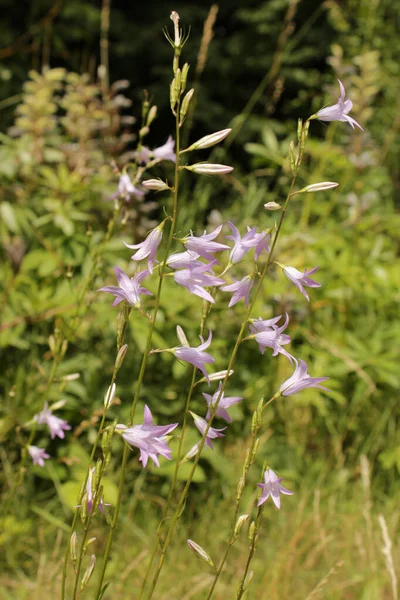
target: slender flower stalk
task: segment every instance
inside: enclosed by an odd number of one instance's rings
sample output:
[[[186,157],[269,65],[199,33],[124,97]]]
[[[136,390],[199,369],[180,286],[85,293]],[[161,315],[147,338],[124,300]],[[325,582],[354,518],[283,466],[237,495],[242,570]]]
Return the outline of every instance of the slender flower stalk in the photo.
[[[293,175],[290,187],[283,207],[275,234],[269,252],[268,257],[263,269],[245,318],[243,322],[235,343],[227,368],[227,374],[222,382],[220,395],[211,412],[207,427],[204,432],[198,451],[194,459],[192,467],[170,523],[169,529],[163,544],[159,561],[148,593],[147,600],[151,600],[161,571],[165,560],[166,553],[177,523],[181,514],[192,480],[195,471],[201,455],[202,450],[206,441],[208,431],[211,426],[218,407],[219,402],[225,389],[229,374],[233,367],[239,347],[244,337],[247,324],[250,318],[256,301],[262,287],[263,281],[268,269],[272,262],[275,249],[280,233],[287,209],[295,184],[297,178],[297,174],[303,157],[308,128],[308,121],[302,125],[299,137],[297,157],[293,166]]]
[[[175,150],[176,154],[174,186],[173,191],[173,205],[170,229],[165,250],[165,257],[161,264],[159,272],[159,280],[157,290],[155,297],[155,303],[146,342],[131,408],[130,415],[130,425],[133,425],[136,408],[140,393],[145,373],[156,320],[160,304],[163,281],[163,276],[176,227],[178,208],[180,164],[180,114],[181,96],[179,93],[174,106],[175,122]],[[117,500],[110,528],[102,563],[100,576],[98,582],[96,599],[101,595],[102,588],[112,544],[114,533],[119,515],[129,449],[128,445],[125,444],[123,453],[118,490]],[[176,66],[178,66],[181,47],[180,44],[175,50],[175,55],[174,59]]]

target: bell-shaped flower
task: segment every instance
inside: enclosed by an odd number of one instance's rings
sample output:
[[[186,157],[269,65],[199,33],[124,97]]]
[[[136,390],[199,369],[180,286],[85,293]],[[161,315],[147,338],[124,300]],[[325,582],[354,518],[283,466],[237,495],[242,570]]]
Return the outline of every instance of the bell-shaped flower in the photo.
[[[210,354],[204,351],[210,346],[212,338],[212,333],[210,330],[209,337],[205,343],[203,337],[200,336],[201,344],[196,349],[189,346],[182,346],[174,348],[173,352],[177,358],[194,366],[202,372],[208,383],[210,386],[209,376],[204,365],[214,363],[215,361],[214,357]]]
[[[248,227],[247,233],[242,237],[236,227],[232,222],[228,222],[232,232],[232,236],[225,236],[234,241],[234,246],[231,251],[229,259],[232,264],[235,264],[241,261],[246,254],[248,252],[253,248],[257,247],[267,236],[266,232],[257,233],[256,227],[252,228]]]
[[[259,234],[259,240],[255,248],[255,252],[254,254],[255,260],[258,260],[258,258],[262,251],[266,250],[266,252],[270,252],[270,248],[269,244],[271,236],[268,232],[264,231]]]
[[[147,404],[144,409],[144,420],[143,424],[133,426],[122,430],[122,436],[128,444],[137,448],[140,450],[140,457],[143,467],[146,467],[149,458],[153,461],[155,465],[159,467],[159,463],[158,456],[163,456],[169,460],[171,459],[171,451],[167,443],[167,435],[173,431],[179,425],[177,423],[161,426],[153,425],[152,414]],[[117,428],[121,431],[121,425]]]
[[[240,397],[225,397],[223,391],[221,395],[221,390],[222,382],[220,382],[217,391],[212,395],[204,393],[203,394],[208,406],[208,411],[206,417],[207,420],[209,420],[212,408],[218,403],[218,406],[214,415],[225,420],[227,422],[231,424],[232,420],[226,409],[238,403],[244,398]]]
[[[247,308],[249,304],[249,294],[254,284],[254,275],[247,275],[241,281],[236,281],[232,284],[226,285],[220,288],[222,291],[233,292],[233,294],[228,306],[231,307],[233,306],[243,298],[245,302]]]
[[[210,427],[207,433],[205,441],[205,445],[212,449],[213,449],[213,444],[211,440],[226,436],[222,432],[227,428],[218,429]],[[204,419],[194,413],[190,411],[195,423],[195,424],[202,436],[205,432],[208,426],[208,422]]]
[[[198,266],[204,264],[198,260],[200,256],[197,252],[185,251],[185,252],[177,253],[170,255],[167,260],[167,264],[170,268],[175,269],[181,269],[187,268],[191,266]]]
[[[183,242],[187,250],[198,254],[209,261],[214,259],[213,253],[228,249],[230,247],[224,244],[212,241],[218,236],[222,228],[222,224],[212,232],[208,234],[206,232],[201,236],[194,236],[191,231],[190,236],[186,237]]]
[[[45,460],[50,458],[50,455],[46,453],[45,449],[32,445],[31,444],[28,448],[29,455],[31,456],[34,465],[39,465],[40,467],[44,467],[45,461]]]
[[[303,288],[308,287],[314,288],[321,287],[321,284],[311,279],[309,276],[316,272],[320,268],[318,266],[310,270],[305,269],[304,272],[302,272],[293,267],[288,266],[284,266],[283,271],[285,275],[299,290],[304,297],[309,301],[309,297],[307,291]]]
[[[293,356],[288,353],[282,346],[289,344],[291,340],[290,336],[282,332],[287,328],[289,321],[288,315],[286,312],[286,318],[283,325],[279,327],[275,324],[261,326],[262,321],[254,322],[249,326],[252,333],[250,337],[255,339],[258,343],[262,354],[264,353],[266,347],[273,349],[273,356],[277,356],[279,354],[283,354],[292,362],[295,360]],[[275,318],[276,323],[282,316]],[[263,322],[265,323],[272,322],[274,319]]]
[[[175,147],[175,142],[171,136],[169,136],[165,144],[153,150],[153,157],[162,160],[169,160],[175,162],[176,160],[176,155],[174,151]]]
[[[148,269],[151,275],[153,272],[153,265],[155,261],[156,252],[162,239],[162,226],[158,226],[150,232],[144,241],[138,244],[130,245],[124,242],[126,247],[132,249],[137,249],[137,252],[133,255],[131,257],[132,260],[139,261],[148,258]]]
[[[363,130],[360,124],[354,119],[348,115],[353,106],[353,102],[349,99],[345,100],[345,89],[341,81],[338,80],[340,88],[340,96],[337,103],[334,105],[328,106],[318,111],[314,118],[317,118],[322,121],[335,121],[348,122],[354,130],[355,125],[356,126]]]
[[[281,485],[282,478],[278,478],[275,472],[270,469],[267,469],[264,474],[264,483],[259,483],[258,486],[262,489],[262,493],[257,505],[259,506],[263,504],[270,497],[271,497],[276,507],[280,510],[280,494],[288,495],[292,495],[295,493],[290,491]]]
[[[45,424],[49,427],[51,440],[57,437],[63,439],[65,436],[64,431],[70,430],[71,428],[69,424],[66,421],[59,418],[54,415],[51,409],[48,408],[48,403],[46,402],[43,409],[39,414],[34,417],[35,421],[40,424]]]
[[[214,264],[218,261],[213,261],[208,264],[190,265],[185,269],[176,271],[174,274],[174,278],[177,283],[189,289],[190,293],[198,296],[213,304],[216,301],[204,287],[213,287],[222,285],[225,281],[217,277],[212,273],[208,272],[213,264]]]
[[[120,197],[124,198],[126,201],[130,201],[132,196],[139,197],[139,198],[144,196],[145,192],[141,190],[134,186],[128,174],[124,172],[120,177],[118,185],[118,189],[116,193],[111,198],[114,199]]]
[[[328,391],[329,391],[326,387],[319,385],[322,382],[330,378],[326,377],[313,378],[308,373],[308,367],[305,361],[301,360],[298,363],[297,359],[295,362],[296,366],[293,375],[280,385],[280,391],[283,396],[292,396],[305,389],[313,387]]]
[[[135,307],[139,307],[141,303],[140,300],[140,295],[153,295],[150,291],[140,285],[143,279],[148,276],[149,272],[148,270],[137,272],[134,277],[130,278],[124,271],[115,266],[114,270],[118,283],[119,287],[113,286],[107,286],[99,289],[98,291],[114,294],[115,298],[112,306],[116,306],[121,302],[125,300],[128,304]]]

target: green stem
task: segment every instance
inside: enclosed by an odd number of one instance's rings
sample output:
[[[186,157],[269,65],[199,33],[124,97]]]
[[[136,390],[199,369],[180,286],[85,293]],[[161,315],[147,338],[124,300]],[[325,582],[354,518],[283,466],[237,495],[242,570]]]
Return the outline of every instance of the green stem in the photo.
[[[176,136],[176,155],[173,206],[171,225],[165,251],[165,257],[161,265],[159,272],[159,281],[156,296],[153,316],[151,320],[139,374],[137,381],[130,414],[130,426],[132,426],[143,380],[146,369],[148,357],[151,346],[153,333],[160,304],[163,281],[163,276],[176,227],[179,189],[179,173],[180,161],[179,157],[180,147],[180,127],[179,123],[180,107],[179,99],[177,103],[175,124]],[[125,444],[119,482],[118,496],[111,528],[109,532],[105,553],[103,559],[102,568],[97,590],[96,599],[100,595],[105,575],[115,529],[119,513],[128,455],[129,446]]]
[[[255,552],[258,534],[260,528],[262,517],[263,508],[263,504],[259,506],[256,520],[255,525],[254,532],[245,568],[239,588],[236,600],[240,600],[246,590],[244,586],[245,582],[251,562]]]

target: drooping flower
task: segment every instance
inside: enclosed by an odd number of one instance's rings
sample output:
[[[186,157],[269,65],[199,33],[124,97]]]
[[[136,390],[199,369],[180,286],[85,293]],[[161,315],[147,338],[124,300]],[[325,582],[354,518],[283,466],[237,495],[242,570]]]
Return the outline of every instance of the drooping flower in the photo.
[[[113,194],[112,199],[114,199],[118,197],[122,197],[128,201],[131,199],[131,196],[142,197],[145,195],[145,192],[141,190],[134,186],[128,174],[126,172],[120,176],[117,193]]]
[[[247,307],[248,307],[249,303],[249,294],[254,284],[254,275],[247,275],[242,280],[236,281],[232,284],[226,285],[220,288],[222,291],[233,292],[233,294],[228,306],[231,307],[233,306],[243,298]]]
[[[146,467],[149,458],[153,461],[156,466],[160,467],[158,457],[160,455],[171,461],[171,451],[166,442],[167,440],[166,436],[174,430],[179,425],[177,423],[161,426],[153,425],[152,414],[147,404],[144,409],[144,420],[143,424],[137,425],[123,429],[122,436],[128,444],[137,448],[140,450],[140,457],[143,467]]]
[[[273,319],[262,321],[261,320],[253,321],[250,325],[250,329],[252,333],[251,337],[255,339],[258,343],[262,354],[264,353],[266,347],[273,349],[273,356],[275,356],[279,353],[284,355],[292,362],[295,360],[293,356],[288,353],[282,346],[290,343],[291,339],[289,335],[281,333],[288,327],[289,320],[287,312],[284,324],[279,327],[276,324],[282,316],[282,315]]]
[[[126,247],[132,249],[138,249],[136,253],[130,257],[132,260],[139,261],[148,258],[148,269],[151,275],[153,272],[153,265],[155,261],[156,252],[162,239],[162,231],[163,227],[159,226],[152,230],[149,234],[144,241],[138,244],[131,245],[124,242]]]
[[[348,122],[354,130],[355,125],[356,126],[363,130],[360,124],[354,119],[348,115],[353,106],[353,102],[349,99],[345,100],[345,89],[341,81],[338,80],[340,88],[340,96],[337,103],[334,105],[326,107],[318,111],[315,117],[322,121],[335,121]]]
[[[136,307],[140,306],[140,295],[153,295],[150,291],[140,285],[143,279],[149,274],[148,270],[141,271],[137,273],[131,278],[121,269],[115,266],[114,270],[118,283],[119,287],[113,286],[106,286],[97,290],[113,294],[115,298],[112,306],[117,306],[120,302],[125,301],[132,306]]]
[[[285,275],[299,290],[304,297],[309,301],[309,297],[307,292],[303,287],[309,287],[314,288],[321,287],[321,284],[311,279],[309,276],[316,272],[320,268],[318,266],[310,270],[305,269],[304,272],[302,272],[293,267],[287,266],[282,268]]]
[[[213,444],[211,440],[226,436],[222,432],[227,428],[218,429],[210,427],[207,433],[205,441],[205,445],[212,449],[213,449]],[[199,431],[203,435],[208,425],[207,421],[194,413],[190,411],[193,418],[196,426]]]
[[[71,429],[71,426],[66,421],[59,418],[54,415],[52,411],[48,407],[48,403],[46,402],[43,409],[39,414],[34,417],[37,423],[41,424],[45,424],[49,427],[51,440],[57,436],[62,440],[65,436],[64,431],[67,431]]]
[[[186,269],[176,271],[174,274],[174,278],[177,283],[187,288],[191,293],[204,299],[213,304],[215,301],[209,292],[203,288],[210,287],[219,286],[223,284],[224,280],[215,276],[212,272],[208,272],[213,264],[218,261],[213,261],[207,265],[202,263],[193,266],[189,264]]]
[[[270,249],[269,242],[271,237],[270,234],[265,231],[259,234],[260,238],[255,248],[255,252],[254,254],[255,260],[258,260],[258,258],[262,251],[265,250],[270,253]]]
[[[211,412],[211,410],[215,405],[220,397],[217,409],[214,415],[223,419],[228,423],[233,422],[229,414],[226,409],[238,403],[244,398],[240,397],[225,397],[223,391],[221,395],[221,388],[222,384],[220,381],[217,391],[212,395],[204,393],[203,394],[208,406],[208,411],[206,415],[206,420],[209,420]]]
[[[204,264],[197,259],[201,256],[198,253],[190,251],[186,251],[179,253],[175,253],[169,256],[167,260],[167,265],[171,268],[176,269],[187,268],[190,266],[198,266]]]
[[[230,247],[224,244],[212,241],[218,236],[222,228],[222,224],[212,232],[208,234],[206,232],[201,236],[194,236],[191,231],[190,235],[183,240],[185,246],[188,251],[196,253],[208,260],[213,260],[214,258],[213,253],[228,249]]]
[[[32,459],[34,465],[39,465],[40,467],[44,467],[45,462],[45,459],[49,459],[50,455],[46,453],[45,449],[32,445],[31,445],[29,446],[28,447],[28,451]]]
[[[295,361],[296,366],[293,375],[280,385],[280,391],[283,396],[292,396],[305,389],[313,387],[328,391],[329,391],[326,387],[319,385],[322,382],[330,378],[326,377],[313,378],[308,373],[308,367],[305,361],[301,360],[299,361]]]
[[[188,346],[181,346],[174,349],[174,353],[176,357],[196,367],[202,372],[208,383],[210,386],[209,376],[204,365],[214,363],[215,361],[214,357],[210,354],[204,351],[204,350],[210,346],[212,338],[212,333],[210,330],[209,337],[205,343],[203,337],[199,336],[202,344],[195,348]]]
[[[262,489],[262,493],[257,505],[258,506],[262,505],[271,495],[271,497],[274,503],[277,508],[280,509],[280,494],[288,495],[292,495],[295,493],[290,491],[281,485],[282,478],[278,478],[275,472],[270,469],[267,469],[264,474],[264,483],[259,483],[258,486]]]
[[[153,150],[153,157],[162,160],[169,160],[175,162],[176,160],[176,155],[174,151],[175,146],[175,142],[171,136],[169,136],[165,144]]]
[[[266,236],[266,232],[257,233],[256,227],[252,228],[248,227],[247,233],[242,237],[238,229],[232,222],[228,222],[232,232],[232,235],[226,237],[234,241],[234,246],[231,251],[229,259],[232,264],[235,264],[241,261],[248,251],[254,248],[264,240]]]

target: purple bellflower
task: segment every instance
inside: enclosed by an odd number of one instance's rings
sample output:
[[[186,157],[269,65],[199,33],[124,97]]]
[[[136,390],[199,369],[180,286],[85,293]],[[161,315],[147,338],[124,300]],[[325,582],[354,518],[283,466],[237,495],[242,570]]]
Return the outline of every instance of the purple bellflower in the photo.
[[[252,228],[248,227],[247,233],[241,238],[239,231],[232,222],[228,222],[232,232],[232,236],[225,236],[234,241],[234,246],[231,251],[229,259],[232,264],[235,264],[241,261],[248,251],[255,247],[259,246],[259,254],[263,248],[268,246],[268,239],[266,246],[265,245],[265,241],[268,236],[266,232],[257,233],[256,227]],[[263,241],[264,245],[262,245]]]
[[[169,136],[165,144],[153,150],[154,159],[155,158],[162,160],[169,160],[175,163],[176,159],[176,155],[174,151],[175,147],[175,142],[171,136]]]
[[[288,313],[283,325],[279,327],[276,324],[282,316],[263,321],[262,320],[254,321],[250,324],[251,337],[254,337],[258,343],[262,354],[264,353],[266,347],[273,349],[273,356],[277,356],[279,353],[284,355],[292,362],[295,360],[293,356],[288,353],[282,346],[290,343],[291,339],[289,335],[282,333],[287,328],[289,321]]]
[[[66,421],[56,417],[48,407],[48,403],[46,402],[43,409],[39,414],[34,417],[35,421],[40,424],[46,424],[49,428],[50,432],[50,436],[52,440],[56,437],[63,439],[65,436],[64,431],[70,430],[71,427]]]
[[[218,438],[223,437],[226,435],[220,432],[225,431],[226,427],[218,429],[210,427],[207,434],[205,441],[205,445],[212,449],[213,449],[213,445],[212,440]],[[202,436],[203,435],[208,425],[207,421],[194,413],[190,411],[193,418],[196,426]],[[199,447],[197,443],[195,447]]]
[[[115,266],[114,270],[118,283],[118,287],[114,286],[107,286],[97,290],[113,294],[115,298],[112,306],[117,306],[120,302],[125,301],[132,306],[136,307],[140,307],[140,295],[153,295],[150,291],[140,285],[143,279],[148,276],[149,272],[148,270],[137,272],[134,277],[130,278],[124,271]]]
[[[195,252],[209,261],[214,259],[213,253],[228,249],[230,247],[224,244],[212,241],[218,236],[222,228],[222,224],[212,232],[208,234],[206,232],[201,236],[194,236],[191,231],[190,236],[186,237],[183,241],[187,250],[191,252]]]
[[[245,302],[247,308],[249,304],[249,294],[254,284],[254,275],[247,275],[241,281],[236,281],[232,284],[226,285],[220,288],[222,291],[233,292],[233,294],[228,306],[231,307],[233,306],[243,298]]]
[[[40,467],[44,467],[45,461],[45,459],[49,459],[50,455],[46,453],[45,449],[40,448],[36,446],[32,445],[28,446],[28,451],[32,459],[34,465],[39,465]]]
[[[353,106],[353,102],[349,99],[345,100],[345,89],[341,81],[338,80],[340,88],[340,96],[337,103],[334,105],[323,108],[316,113],[315,117],[322,121],[335,121],[348,122],[354,130],[355,125],[356,126],[363,130],[360,124],[354,119],[348,115]]]
[[[220,396],[220,399],[215,415],[225,420],[227,422],[231,424],[232,420],[226,409],[238,403],[244,398],[240,397],[224,397],[224,393],[221,394],[222,381],[221,383],[220,381],[217,391],[212,395],[204,393],[203,394],[208,406],[208,411],[206,417],[208,421],[210,417],[211,409],[215,406]]]
[[[177,358],[194,366],[202,372],[209,385],[210,385],[209,376],[204,365],[214,363],[215,361],[214,357],[210,354],[204,351],[206,349],[210,346],[212,338],[212,333],[210,330],[209,337],[205,343],[204,340],[200,335],[201,344],[196,349],[189,346],[181,346],[174,349],[173,352]]]
[[[186,251],[185,252],[177,253],[170,255],[167,260],[167,264],[170,268],[175,269],[188,268],[191,266],[198,266],[204,264],[197,259],[201,256],[197,252]]]
[[[121,175],[119,180],[117,193],[113,194],[112,199],[116,198],[121,197],[129,202],[132,196],[139,197],[143,197],[146,193],[134,186],[128,174],[126,173]]]
[[[264,474],[264,483],[259,483],[258,486],[262,489],[262,493],[257,505],[258,506],[262,505],[270,497],[271,497],[276,507],[280,510],[280,494],[288,495],[292,495],[295,493],[290,491],[281,485],[282,478],[278,478],[275,472],[270,469],[267,469]]]
[[[213,274],[208,272],[215,261],[208,264],[188,265],[188,268],[176,271],[174,275],[174,278],[177,283],[189,289],[190,293],[198,296],[213,304],[215,301],[211,294],[204,289],[206,287],[221,286],[224,282],[224,280],[217,277]]]
[[[325,387],[318,384],[330,378],[327,377],[312,378],[307,372],[308,367],[305,361],[301,360],[298,363],[297,359],[295,362],[296,366],[293,375],[280,385],[280,391],[283,396],[292,396],[305,389],[313,387],[328,391],[330,391]]]
[[[149,234],[144,241],[138,244],[130,245],[124,242],[126,247],[132,249],[137,249],[137,251],[131,258],[132,260],[139,261],[143,259],[148,258],[148,269],[151,275],[153,272],[153,265],[155,261],[155,258],[158,247],[162,239],[162,227],[159,226],[152,230]]]
[[[304,297],[309,301],[309,297],[307,291],[303,288],[308,287],[314,288],[321,287],[321,284],[313,280],[309,276],[316,272],[320,268],[318,266],[310,270],[305,269],[304,272],[302,272],[293,267],[288,266],[284,266],[283,271],[285,275],[299,290]]]
[[[143,467],[146,467],[149,458],[153,461],[156,466],[160,466],[158,458],[159,454],[171,461],[171,451],[166,442],[167,440],[166,436],[174,430],[179,425],[177,423],[161,426],[153,425],[152,414],[147,404],[144,409],[144,420],[143,424],[137,425],[123,429],[122,436],[128,444],[137,448],[140,450],[140,457]]]

